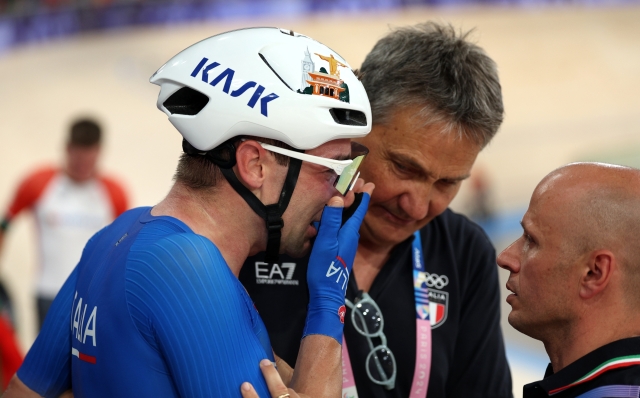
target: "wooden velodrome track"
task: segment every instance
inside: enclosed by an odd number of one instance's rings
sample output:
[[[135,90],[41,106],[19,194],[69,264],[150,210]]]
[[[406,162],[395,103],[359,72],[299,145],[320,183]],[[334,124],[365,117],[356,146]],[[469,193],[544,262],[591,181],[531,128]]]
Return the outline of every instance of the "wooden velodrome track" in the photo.
[[[446,22],[464,30],[477,28],[472,37],[498,63],[507,115],[502,129],[477,161],[492,180],[496,204],[503,213],[524,208],[536,183],[553,168],[575,160],[606,160],[640,166],[640,6],[598,7],[589,8],[552,6],[548,7],[456,8],[414,8],[391,12],[359,14],[324,14],[315,16],[240,20],[194,25],[127,29],[18,47],[0,55],[0,206],[5,206],[19,178],[35,165],[61,159],[64,135],[70,118],[80,114],[96,115],[105,125],[107,134],[102,167],[123,179],[132,194],[132,205],[151,205],[167,193],[180,148],[180,137],[155,105],[158,87],[147,82],[152,73],[178,51],[199,40],[222,31],[245,26],[278,26],[299,31],[327,44],[348,60],[353,67],[358,67],[373,44],[393,26],[401,26],[431,19]],[[0,258],[1,273],[17,305],[19,335],[26,350],[35,338],[35,318],[30,291],[37,257],[33,240],[35,232],[29,216],[16,220]],[[518,397],[523,383],[542,376],[545,363],[538,344],[514,331],[506,322],[503,327],[509,346],[538,359],[533,369],[525,367],[530,361],[514,358],[514,389]],[[452,206],[463,211],[467,195],[464,188]],[[500,250],[506,241],[495,242]],[[502,316],[509,311],[505,304]]]

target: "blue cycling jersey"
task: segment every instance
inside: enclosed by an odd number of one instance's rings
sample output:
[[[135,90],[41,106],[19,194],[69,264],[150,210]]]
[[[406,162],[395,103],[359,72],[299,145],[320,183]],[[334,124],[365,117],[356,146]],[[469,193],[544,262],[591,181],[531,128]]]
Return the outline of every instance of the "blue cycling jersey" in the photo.
[[[150,208],[138,208],[125,213],[111,225],[100,232],[89,242],[76,269],[55,300],[52,311],[18,375],[27,386],[45,396],[58,394],[73,385],[74,396],[106,397],[121,396],[152,397],[182,397],[240,396],[240,386],[243,381],[251,382],[261,396],[270,396],[259,368],[259,360],[266,358],[274,360],[266,329],[245,289],[230,270],[220,252],[211,241],[192,232],[189,227],[175,218],[150,216]],[[55,335],[61,329],[65,329],[68,337]],[[56,352],[66,349],[68,354],[59,356]],[[45,373],[41,361],[48,361]]]

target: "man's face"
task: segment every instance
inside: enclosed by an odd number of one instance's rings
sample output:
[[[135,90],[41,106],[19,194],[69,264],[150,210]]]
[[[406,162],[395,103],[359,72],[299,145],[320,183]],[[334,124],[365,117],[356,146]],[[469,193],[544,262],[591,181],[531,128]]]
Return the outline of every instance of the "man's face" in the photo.
[[[67,145],[66,151],[67,157],[66,159],[67,163],[66,171],[70,178],[77,182],[83,182],[90,179],[95,176],[100,149],[100,145],[85,146],[71,145]]]
[[[421,118],[413,116],[419,111],[419,107],[408,107],[394,113],[386,125],[374,125],[372,131],[367,137],[357,140],[369,148],[370,152],[361,167],[361,175],[365,181],[374,183],[376,187],[361,229],[361,240],[381,247],[393,246],[403,241],[446,209],[460,189],[461,182],[468,176],[481,147],[465,139],[452,138],[452,134],[442,133],[442,125],[437,124],[424,126]]]
[[[310,240],[315,236],[317,232],[311,223],[320,220],[324,206],[331,197],[339,194],[333,185],[336,175],[334,171],[323,166],[303,161],[298,180],[290,202],[283,216],[284,225],[281,249],[288,254],[295,257],[303,256],[310,248]],[[351,148],[350,140],[345,139],[331,141],[305,153],[312,155],[341,160],[350,158]]]
[[[575,253],[568,241],[571,233],[568,200],[568,196],[559,194],[557,186],[543,182],[534,192],[528,209],[522,220],[523,235],[502,252],[498,257],[498,265],[511,272],[506,288],[514,293],[505,300],[513,307],[507,319],[515,329],[534,338],[543,339],[545,335],[567,328],[578,315],[574,309],[574,300],[578,297],[577,290],[580,276]]]

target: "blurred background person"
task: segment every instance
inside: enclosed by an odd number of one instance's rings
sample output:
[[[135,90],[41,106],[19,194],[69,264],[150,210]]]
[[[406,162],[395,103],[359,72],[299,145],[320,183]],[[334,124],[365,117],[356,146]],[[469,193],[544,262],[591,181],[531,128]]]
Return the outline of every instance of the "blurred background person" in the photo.
[[[91,119],[82,118],[75,121],[70,126],[65,149],[65,160],[63,165],[41,167],[28,174],[20,183],[0,224],[0,251],[7,232],[14,218],[24,210],[30,210],[33,214],[37,225],[38,237],[39,268],[35,288],[39,328],[41,327],[47,312],[58,291],[79,260],[84,246],[91,236],[128,208],[127,196],[121,184],[114,179],[99,173],[97,166],[101,148],[102,131],[98,123]],[[12,263],[3,266],[18,266]]]
[[[486,229],[486,224],[491,223],[495,216],[495,208],[491,178],[485,169],[476,165],[472,171],[469,181],[469,190],[470,192],[467,205],[466,214],[473,220],[480,224]]]

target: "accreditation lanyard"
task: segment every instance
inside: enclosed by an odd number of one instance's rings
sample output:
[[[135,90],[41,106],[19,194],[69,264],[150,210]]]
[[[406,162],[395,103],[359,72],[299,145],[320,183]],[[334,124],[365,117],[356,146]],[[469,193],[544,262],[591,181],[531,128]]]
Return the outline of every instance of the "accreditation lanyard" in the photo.
[[[428,288],[426,284],[426,276],[420,231],[414,233],[412,248],[413,278],[416,317],[416,360],[413,380],[409,398],[422,398],[426,397],[430,373],[431,361],[431,327],[429,315],[429,307]],[[342,349],[343,391],[342,396],[346,398],[358,398],[356,386],[350,359],[345,339],[343,334]]]

